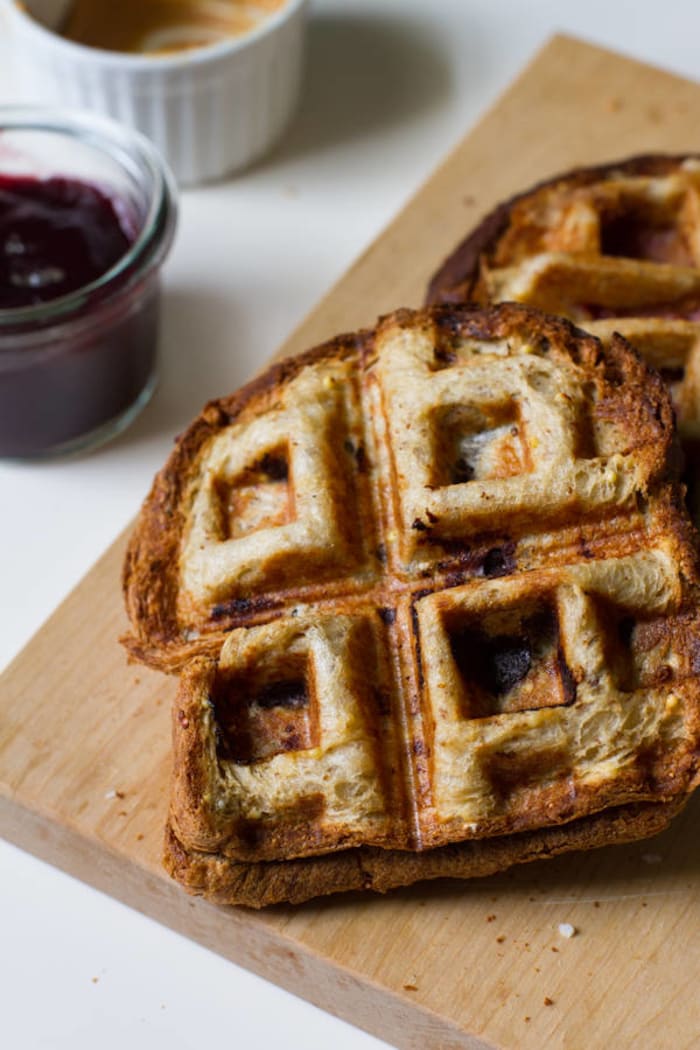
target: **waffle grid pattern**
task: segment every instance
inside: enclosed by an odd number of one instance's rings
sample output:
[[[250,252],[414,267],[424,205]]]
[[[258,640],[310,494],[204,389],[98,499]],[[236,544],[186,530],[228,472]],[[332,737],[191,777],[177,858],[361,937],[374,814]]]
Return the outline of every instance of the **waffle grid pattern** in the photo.
[[[178,705],[173,826],[187,846],[247,861],[316,854],[360,844],[414,850],[556,823],[668,790],[675,775],[673,744],[682,745],[698,688],[683,652],[694,629],[680,615],[684,592],[668,527],[638,501],[653,481],[659,432],[626,429],[600,398],[600,415],[590,417],[591,369],[553,351],[560,329],[535,338],[517,308],[496,337],[445,330],[432,318],[417,326],[412,315],[393,317],[380,328],[360,367],[355,359],[304,369],[266,412],[222,430],[203,459],[189,533],[184,539],[182,611],[200,624],[229,616],[233,627],[215,661],[201,660],[185,677]],[[276,491],[256,509],[239,500],[238,536],[225,522],[232,491],[250,486]],[[244,590],[271,584],[290,588],[278,605],[246,612]],[[605,520],[601,552],[584,542]],[[248,616],[245,629],[235,628],[235,616]]]

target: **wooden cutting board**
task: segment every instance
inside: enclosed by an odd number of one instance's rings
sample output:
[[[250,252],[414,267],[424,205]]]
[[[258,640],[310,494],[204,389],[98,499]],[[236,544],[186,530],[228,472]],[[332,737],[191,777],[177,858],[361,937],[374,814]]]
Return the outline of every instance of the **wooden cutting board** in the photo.
[[[169,765],[169,708],[175,681],[127,664],[116,639],[125,629],[118,579],[125,542],[122,538],[109,550],[0,679],[0,830],[8,839],[222,954],[402,1048],[526,1048],[697,1047],[700,1043],[700,998],[695,994],[700,967],[700,796],[665,834],[650,842],[562,858],[473,883],[441,882],[379,896],[351,895],[259,913],[217,907],[188,897],[164,876],[159,861]],[[557,170],[638,152],[696,149],[700,86],[561,36],[552,41],[282,348],[290,353],[343,330],[370,323],[379,312],[420,303],[427,277],[457,239],[496,201]],[[558,934],[558,924],[569,922],[579,931],[570,941]]]

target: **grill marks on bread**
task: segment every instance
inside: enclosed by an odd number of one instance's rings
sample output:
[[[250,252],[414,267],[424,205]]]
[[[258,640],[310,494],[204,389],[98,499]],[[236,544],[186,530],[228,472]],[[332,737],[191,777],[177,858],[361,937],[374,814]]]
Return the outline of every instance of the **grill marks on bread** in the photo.
[[[208,892],[221,888],[234,870],[280,865],[277,900],[290,894],[296,860],[325,869],[323,858],[344,853],[361,863],[367,850],[398,851],[414,858],[461,844],[519,834],[538,837],[553,826],[625,805],[676,800],[693,785],[700,732],[700,693],[691,653],[700,652],[695,555],[675,473],[671,406],[662,386],[621,339],[606,348],[567,324],[519,306],[479,309],[447,307],[390,315],[373,332],[344,338],[274,370],[246,391],[209,407],[184,437],[155,486],[129,550],[125,580],[135,629],[130,652],[183,675],[173,724],[175,754],[170,817],[183,881],[200,865]],[[524,857],[515,839],[509,857]]]

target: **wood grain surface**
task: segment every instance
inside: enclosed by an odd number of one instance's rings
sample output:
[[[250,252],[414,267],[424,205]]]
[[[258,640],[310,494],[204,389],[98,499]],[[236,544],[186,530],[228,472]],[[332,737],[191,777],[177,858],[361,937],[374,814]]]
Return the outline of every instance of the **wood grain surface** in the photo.
[[[700,961],[700,797],[668,831],[650,842],[565,857],[472,883],[440,882],[380,896],[351,895],[258,913],[217,907],[188,897],[170,882],[159,866],[169,764],[169,715],[176,681],[128,664],[116,640],[126,627],[118,585],[124,538],[108,551],[0,679],[0,832],[10,840],[207,946],[401,1048],[528,1048],[697,1047],[700,1043],[700,998],[695,993]],[[700,87],[574,40],[558,37],[549,44],[281,349],[294,352],[341,331],[372,323],[377,314],[420,302],[430,273],[468,228],[498,200],[560,169],[653,150],[696,150]],[[558,933],[559,923],[573,923],[578,933],[569,940]]]

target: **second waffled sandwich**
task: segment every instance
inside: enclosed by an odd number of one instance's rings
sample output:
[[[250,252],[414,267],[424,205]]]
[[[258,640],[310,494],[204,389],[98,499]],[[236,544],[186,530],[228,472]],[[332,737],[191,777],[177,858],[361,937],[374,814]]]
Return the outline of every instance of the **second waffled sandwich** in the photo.
[[[530,188],[498,206],[467,236],[435,274],[429,288],[428,301],[519,301],[567,317],[607,342],[615,331],[625,336],[663,376],[671,391],[683,438],[700,439],[700,156],[650,155],[564,173]]]
[[[126,641],[133,655],[183,675],[173,715],[174,763],[165,863],[187,890],[254,906],[352,888],[383,889],[438,875],[475,875],[569,849],[638,837],[663,828],[696,784],[700,725],[698,583],[692,538],[676,479],[672,412],[664,385],[620,338],[606,349],[568,324],[516,305],[478,310],[446,307],[390,315],[375,330],[340,339],[274,368],[241,392],[210,405],[184,436],[154,486],[130,546],[124,575],[134,634]]]

